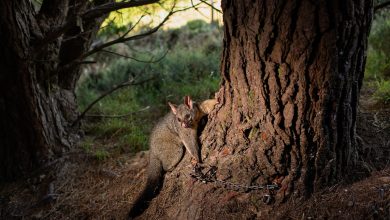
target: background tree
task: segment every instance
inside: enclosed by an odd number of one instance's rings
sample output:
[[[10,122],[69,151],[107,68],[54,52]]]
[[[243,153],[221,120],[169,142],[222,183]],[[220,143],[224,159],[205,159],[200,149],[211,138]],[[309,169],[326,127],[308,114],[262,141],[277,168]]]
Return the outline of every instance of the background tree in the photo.
[[[109,12],[123,8],[140,6],[157,2],[157,0],[126,1],[116,2],[110,0],[84,1],[60,0],[43,0],[40,8],[36,11],[31,1],[1,1],[0,6],[0,38],[2,49],[0,53],[0,65],[1,71],[0,88],[0,134],[0,179],[10,179],[48,162],[54,155],[58,155],[68,149],[79,139],[78,126],[72,126],[77,117],[76,103],[74,91],[76,83],[80,76],[80,65],[86,62],[85,58],[101,49],[118,42],[144,37],[160,28],[161,24],[138,36],[127,36],[128,32],[115,41],[106,43],[90,50],[91,43],[105,17]]]
[[[224,21],[224,50],[222,56],[222,84],[217,96],[221,105],[209,116],[209,121],[202,135],[202,155],[205,163],[217,167],[216,177],[221,180],[244,185],[260,185],[276,183],[280,186],[279,190],[267,193],[273,194],[277,202],[309,195],[325,186],[339,181],[359,165],[355,131],[358,100],[363,77],[366,56],[367,40],[373,12],[372,1],[285,1],[262,1],[222,1]],[[258,216],[262,197],[260,193],[244,194],[236,193],[219,188],[214,185],[195,182],[188,177],[188,157],[166,179],[163,190],[144,215],[145,218],[157,215],[175,219],[218,218],[229,217],[233,218]]]

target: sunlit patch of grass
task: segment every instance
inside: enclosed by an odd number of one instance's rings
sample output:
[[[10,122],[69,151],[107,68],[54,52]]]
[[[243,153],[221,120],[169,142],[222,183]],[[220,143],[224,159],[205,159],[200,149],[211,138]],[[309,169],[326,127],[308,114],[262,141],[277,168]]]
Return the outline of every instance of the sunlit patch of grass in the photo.
[[[97,149],[94,153],[94,157],[99,161],[103,161],[109,158],[110,157],[110,153],[107,150],[103,149]]]
[[[119,141],[122,145],[127,146],[129,146],[132,152],[137,152],[142,150],[146,150],[148,147],[148,137],[146,132],[138,127],[139,126],[135,125],[130,128],[132,128],[130,132],[127,133],[120,137]]]
[[[80,144],[80,145],[84,152],[89,153],[91,152],[94,144],[94,139],[90,137],[86,137]]]
[[[367,58],[367,60],[365,72],[365,80],[373,80],[379,77],[383,77],[383,76],[385,72],[390,70],[390,57],[388,57],[381,51],[376,50],[372,48],[369,48]]]
[[[96,137],[96,140],[105,143],[109,143],[115,147],[115,148],[120,149],[126,152],[137,152],[141,150],[147,150],[147,145],[148,135],[152,125],[148,123],[144,123],[140,120],[136,118],[130,119],[122,118],[112,118],[108,119],[103,119],[99,121],[95,122],[90,122],[83,127],[88,135],[92,135]]]
[[[386,104],[390,104],[390,80],[379,79],[375,81],[376,87],[376,91],[374,92],[374,96],[376,100],[382,103]]]
[[[100,149],[104,149],[111,154],[118,152],[134,153],[148,148],[148,141],[151,130],[158,119],[168,112],[167,102],[182,103],[184,95],[190,95],[196,102],[212,97],[218,88],[221,44],[221,34],[217,29],[202,21],[197,21],[181,28],[157,33],[155,40],[147,39],[135,43],[129,42],[126,48],[118,48],[125,50],[131,48],[127,52],[131,56],[143,60],[149,60],[153,57],[159,57],[166,52],[168,48],[162,48],[161,43],[169,41],[169,51],[162,61],[148,63],[138,62],[134,60],[108,56],[102,56],[96,55],[95,60],[102,60],[105,64],[100,66],[105,68],[92,69],[82,77],[76,91],[78,99],[80,112],[84,110],[90,103],[102,94],[119,84],[132,79],[136,82],[152,79],[144,83],[119,89],[101,100],[88,112],[83,124],[83,129],[90,140],[85,141],[84,149],[93,153]],[[103,117],[106,116],[115,116],[128,114],[128,117]],[[146,50],[153,50],[153,56],[149,53],[142,53]],[[151,106],[149,110],[138,112],[147,106]],[[115,47],[109,49],[116,51]]]
[[[390,47],[387,40],[390,35],[390,17],[385,14],[378,14],[373,21],[369,39],[369,45],[368,49],[366,66],[364,82],[373,92],[372,98],[376,100],[378,103],[385,104],[389,104],[390,100]]]

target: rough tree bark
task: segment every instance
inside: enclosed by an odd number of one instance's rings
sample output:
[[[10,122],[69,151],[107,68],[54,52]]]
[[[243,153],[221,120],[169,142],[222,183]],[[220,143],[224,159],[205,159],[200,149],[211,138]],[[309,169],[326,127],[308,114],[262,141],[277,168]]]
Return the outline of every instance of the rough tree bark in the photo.
[[[50,42],[39,41],[45,38],[45,34],[54,28],[59,27],[69,19],[71,12],[82,9],[88,5],[87,1],[77,1],[79,5],[71,10],[69,6],[76,3],[76,1],[58,0],[54,1],[44,1],[38,14],[29,1],[1,1],[0,6],[0,21],[1,25],[0,36],[1,51],[0,56],[1,77],[0,84],[0,163],[0,180],[19,178],[32,169],[44,164],[54,156],[63,152],[73,145],[77,138],[77,127],[71,127],[71,122],[75,120],[77,116],[74,89],[74,85],[64,87],[65,80],[61,79],[65,74],[68,80],[78,80],[79,65],[63,73],[64,59],[59,54],[71,55],[85,52],[88,48],[91,39],[102,20],[98,19],[90,22],[86,22],[87,27],[91,22],[95,28],[81,40],[77,37],[72,40],[80,43],[75,47],[69,47],[65,51],[60,48],[67,43],[66,36],[53,39],[45,39]],[[74,31],[80,33],[80,28],[76,26]],[[62,71],[61,75],[57,74]]]
[[[356,136],[355,129],[358,99],[363,77],[366,56],[367,40],[372,17],[372,1],[332,0],[309,1],[305,0],[252,1],[248,0],[223,0],[222,5],[224,20],[224,48],[221,65],[222,77],[221,88],[217,94],[220,104],[209,116],[209,121],[201,137],[203,159],[205,163],[217,167],[217,179],[245,185],[252,185],[278,183],[280,189],[271,193],[277,204],[291,198],[299,198],[307,196],[323,187],[340,181],[357,162]],[[172,173],[168,174],[162,191],[142,217],[146,218],[158,216],[169,219],[247,218],[262,217],[262,193],[257,191],[250,193],[235,192],[210,184],[195,182],[188,175],[188,158],[184,158],[181,164]]]
[[[10,0],[0,1],[0,100],[0,180],[15,179],[46,163],[55,156],[69,149],[78,139],[78,126],[71,126],[77,117],[76,104],[74,89],[80,73],[80,63],[85,53],[90,49],[90,45],[102,22],[110,11],[126,7],[133,7],[156,2],[157,0],[124,1],[119,3],[109,0],[82,1],[70,0],[43,0],[39,12],[35,11],[31,1],[25,0],[16,1]]]

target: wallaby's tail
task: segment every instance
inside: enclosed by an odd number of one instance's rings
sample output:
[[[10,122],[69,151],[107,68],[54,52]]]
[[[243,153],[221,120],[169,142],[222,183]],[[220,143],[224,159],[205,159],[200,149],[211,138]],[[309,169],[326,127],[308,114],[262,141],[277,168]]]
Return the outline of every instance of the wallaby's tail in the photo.
[[[152,156],[151,155],[150,159],[147,172],[147,179],[146,184],[143,190],[136,200],[135,201],[133,206],[130,210],[129,215],[128,214],[129,219],[132,219],[138,216],[143,213],[144,210],[149,206],[149,202],[158,194],[161,188],[163,180],[164,175],[162,166],[161,161],[156,158]]]

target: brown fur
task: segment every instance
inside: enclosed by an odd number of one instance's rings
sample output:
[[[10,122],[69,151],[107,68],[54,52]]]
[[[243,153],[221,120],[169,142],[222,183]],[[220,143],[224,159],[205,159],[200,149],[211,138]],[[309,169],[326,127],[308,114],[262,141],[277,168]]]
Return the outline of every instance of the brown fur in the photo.
[[[147,207],[149,202],[160,190],[164,175],[165,172],[172,171],[181,160],[184,155],[183,145],[197,162],[200,162],[200,149],[197,141],[198,137],[197,131],[199,120],[213,109],[217,101],[213,99],[204,101],[199,105],[193,102],[189,96],[184,97],[184,103],[178,106],[168,103],[171,108],[171,112],[166,115],[154,128],[150,137],[150,156],[147,174],[147,180],[145,188],[135,202],[129,214],[129,218],[135,217],[141,214]]]

